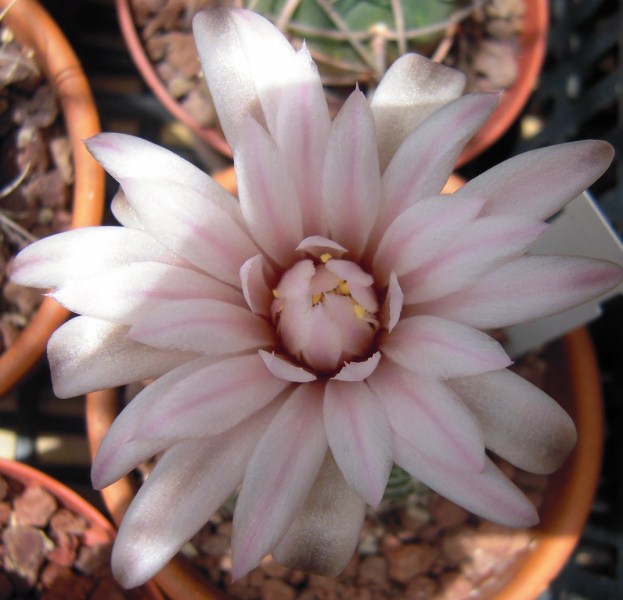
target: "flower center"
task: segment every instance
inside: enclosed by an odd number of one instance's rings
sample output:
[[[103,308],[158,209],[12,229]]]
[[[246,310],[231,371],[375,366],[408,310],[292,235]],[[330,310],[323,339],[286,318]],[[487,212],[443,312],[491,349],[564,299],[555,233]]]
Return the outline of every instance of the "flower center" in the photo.
[[[370,354],[379,324],[377,316],[379,306],[373,287],[373,278],[365,272],[354,262],[332,258],[331,254],[323,254],[318,261],[307,259],[299,261],[284,273],[278,285],[273,291],[272,318],[285,350],[298,361],[321,373],[333,373],[340,369],[345,362],[364,359]]]

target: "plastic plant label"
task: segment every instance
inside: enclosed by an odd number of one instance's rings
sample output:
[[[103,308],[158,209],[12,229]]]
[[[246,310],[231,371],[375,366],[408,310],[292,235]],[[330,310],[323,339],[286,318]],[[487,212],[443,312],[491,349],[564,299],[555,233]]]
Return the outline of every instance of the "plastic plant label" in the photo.
[[[537,242],[531,250],[531,254],[580,255],[607,260],[623,266],[623,245],[589,194],[585,192],[570,203],[554,219],[550,228]],[[588,323],[601,315],[601,304],[608,299],[623,293],[623,283],[600,297],[582,305],[553,316],[516,325],[506,329],[507,340],[505,347],[510,356],[515,358],[521,355]]]

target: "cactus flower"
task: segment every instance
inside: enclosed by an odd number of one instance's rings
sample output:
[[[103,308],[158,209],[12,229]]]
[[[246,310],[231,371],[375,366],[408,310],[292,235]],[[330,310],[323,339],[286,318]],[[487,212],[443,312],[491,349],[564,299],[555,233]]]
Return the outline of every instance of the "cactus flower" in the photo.
[[[87,141],[89,150],[121,185],[112,210],[123,226],[84,228],[44,239],[25,249],[15,261],[15,282],[50,289],[53,297],[79,315],[59,328],[48,345],[56,395],[66,397],[141,380],[151,381],[116,418],[93,463],[93,485],[104,488],[152,456],[160,457],[124,518],[112,553],[113,570],[123,586],[133,587],[153,576],[238,488],[233,526],[232,555],[234,579],[248,573],[269,552],[284,565],[334,575],[346,566],[357,545],[366,505],[379,505],[394,462],[433,489],[480,516],[511,526],[531,526],[539,520],[532,504],[492,463],[485,448],[527,471],[546,474],[558,468],[576,441],[574,423],[551,397],[507,369],[512,361],[487,331],[556,313],[599,295],[622,281],[619,266],[583,257],[529,255],[530,246],[547,228],[545,221],[597,179],[612,160],[612,147],[601,141],[577,142],[534,151],[507,160],[449,195],[439,195],[464,145],[495,109],[496,94],[462,95],[463,75],[415,55],[405,55],[392,66],[370,100],[355,89],[332,122],[317,71],[306,49],[294,50],[268,20],[245,10],[215,9],[195,16],[194,31],[203,67],[225,135],[233,150],[239,192],[236,200],[198,168],[154,144],[127,135],[104,133]]]

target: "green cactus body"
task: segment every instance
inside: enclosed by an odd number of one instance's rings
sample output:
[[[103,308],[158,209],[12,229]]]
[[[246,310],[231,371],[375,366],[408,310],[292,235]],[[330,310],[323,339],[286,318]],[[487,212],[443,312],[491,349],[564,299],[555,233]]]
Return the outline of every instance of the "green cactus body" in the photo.
[[[430,47],[443,36],[451,16],[463,2],[459,0],[303,0],[296,2],[290,0],[259,0],[251,5],[253,9],[270,18],[290,37],[294,44],[301,44],[304,40],[318,64],[325,82],[351,85],[356,81],[377,81],[389,65],[404,52],[414,50],[426,54]]]

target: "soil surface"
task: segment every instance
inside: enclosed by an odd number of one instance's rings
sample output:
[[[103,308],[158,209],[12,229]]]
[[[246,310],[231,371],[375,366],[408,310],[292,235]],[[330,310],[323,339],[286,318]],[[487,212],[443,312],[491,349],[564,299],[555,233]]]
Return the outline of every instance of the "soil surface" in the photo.
[[[121,600],[127,596],[114,580],[109,566],[112,543],[107,532],[91,524],[82,516],[59,504],[58,500],[45,489],[35,485],[26,486],[20,482],[0,475],[0,599],[39,598],[45,600]]]
[[[0,352],[4,351],[16,338],[34,313],[41,301],[41,292],[16,285],[8,281],[12,260],[19,250],[37,239],[68,228],[71,218],[70,212],[71,192],[74,177],[70,143],[65,131],[56,96],[42,75],[29,50],[19,46],[7,26],[0,26],[0,283],[2,290],[0,301]]]
[[[486,0],[473,2],[474,8],[469,17],[448,29],[445,36],[431,48],[428,54],[466,73],[468,82],[466,91],[492,91],[508,89],[514,83],[517,76],[517,59],[519,51],[518,35],[522,32],[525,9],[524,0]],[[137,28],[142,39],[147,53],[169,92],[199,124],[211,127],[216,126],[216,116],[202,75],[190,26],[193,12],[213,3],[209,0],[130,0]],[[344,93],[332,88],[337,97],[342,97]]]

